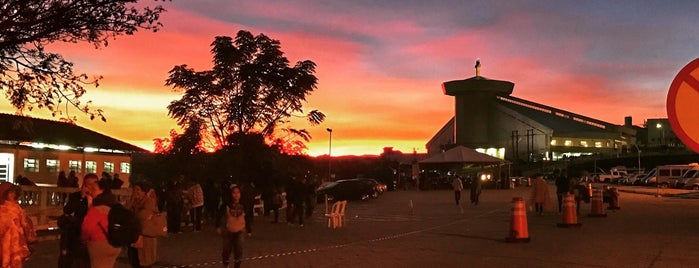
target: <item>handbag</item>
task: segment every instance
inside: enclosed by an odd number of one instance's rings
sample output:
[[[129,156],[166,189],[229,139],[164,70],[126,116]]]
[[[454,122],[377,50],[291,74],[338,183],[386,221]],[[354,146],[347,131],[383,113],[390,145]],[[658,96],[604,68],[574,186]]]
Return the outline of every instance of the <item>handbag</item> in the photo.
[[[142,227],[142,235],[150,237],[166,237],[168,229],[167,228],[167,212],[161,212],[159,213],[155,213],[147,220],[143,222]]]

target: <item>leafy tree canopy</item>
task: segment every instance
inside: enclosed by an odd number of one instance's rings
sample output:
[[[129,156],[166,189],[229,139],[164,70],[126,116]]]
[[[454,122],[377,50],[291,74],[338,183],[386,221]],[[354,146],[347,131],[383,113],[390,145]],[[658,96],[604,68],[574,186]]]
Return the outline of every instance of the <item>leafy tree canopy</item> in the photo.
[[[97,87],[100,77],[90,78],[85,74],[77,74],[73,72],[73,63],[66,60],[59,54],[46,51],[44,46],[56,42],[89,42],[97,48],[108,45],[108,41],[120,35],[131,35],[140,29],[156,31],[163,25],[158,21],[161,13],[165,11],[161,6],[137,8],[137,0],[4,0],[0,4],[0,88],[18,111],[31,110],[36,107],[48,109],[54,115],[62,113],[61,104],[66,103],[66,110],[71,105],[90,115],[91,119],[98,117],[105,120],[101,110],[90,110],[89,103],[81,103],[80,98],[86,91],[85,86],[93,84]]]
[[[197,71],[184,65],[175,66],[170,72],[165,84],[185,93],[181,99],[172,101],[168,106],[169,115],[176,120],[180,126],[186,129],[193,118],[201,123],[205,147],[215,149],[231,145],[229,136],[234,133],[258,133],[269,139],[277,127],[288,122],[291,116],[305,116],[312,125],[324,121],[325,115],[319,111],[315,110],[303,115],[303,106],[307,96],[316,88],[315,63],[309,60],[299,61],[292,67],[281,50],[280,42],[261,34],[254,36],[251,32],[240,30],[235,37],[219,36],[212,42],[213,70]],[[306,141],[310,138],[307,131],[287,129],[289,133],[293,133]]]

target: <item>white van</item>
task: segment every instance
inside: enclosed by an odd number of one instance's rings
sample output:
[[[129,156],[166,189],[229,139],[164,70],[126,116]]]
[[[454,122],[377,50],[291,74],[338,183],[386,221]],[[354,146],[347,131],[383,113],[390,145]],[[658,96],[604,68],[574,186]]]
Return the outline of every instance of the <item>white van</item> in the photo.
[[[695,167],[699,166],[699,164],[695,163],[691,163],[684,165],[666,165],[658,166],[657,168],[656,181],[656,185],[665,188],[671,185],[676,180],[681,177],[689,170]]]
[[[677,179],[673,185],[674,188],[685,188],[685,185],[689,184],[691,186],[687,189],[692,189],[695,185],[697,180],[695,179],[699,177],[699,166],[697,166],[686,172],[684,173],[682,177]]]

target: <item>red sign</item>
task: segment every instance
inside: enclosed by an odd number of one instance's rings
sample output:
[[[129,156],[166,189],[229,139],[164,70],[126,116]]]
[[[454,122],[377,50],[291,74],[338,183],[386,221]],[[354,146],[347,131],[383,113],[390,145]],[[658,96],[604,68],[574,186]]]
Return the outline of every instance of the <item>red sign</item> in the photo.
[[[669,89],[667,100],[667,112],[669,121],[673,131],[680,140],[689,148],[698,153],[699,153],[699,57],[684,67],[675,77]]]

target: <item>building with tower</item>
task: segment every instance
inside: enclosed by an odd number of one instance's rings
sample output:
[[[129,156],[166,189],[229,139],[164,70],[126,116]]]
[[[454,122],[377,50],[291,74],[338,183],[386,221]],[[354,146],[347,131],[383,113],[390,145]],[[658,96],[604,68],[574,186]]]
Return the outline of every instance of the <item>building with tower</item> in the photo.
[[[444,82],[442,86],[444,95],[454,96],[455,102],[455,113],[426,145],[428,155],[436,154],[458,145],[462,145],[493,156],[512,161],[532,161],[555,160],[585,155],[600,154],[618,154],[636,145],[636,132],[628,118],[625,125],[617,125],[549,106],[511,96],[514,88],[514,82],[489,79],[480,75],[480,60],[476,64],[476,76],[467,79]]]

